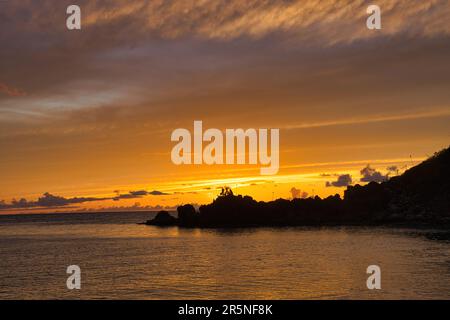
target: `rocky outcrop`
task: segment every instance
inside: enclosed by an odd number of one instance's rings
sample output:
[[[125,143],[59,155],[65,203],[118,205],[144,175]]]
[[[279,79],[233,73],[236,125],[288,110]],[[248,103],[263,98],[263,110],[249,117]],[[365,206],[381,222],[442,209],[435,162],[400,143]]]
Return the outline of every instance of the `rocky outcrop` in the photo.
[[[178,225],[178,222],[176,218],[170,215],[170,213],[166,211],[159,211],[157,214],[154,219],[149,220],[145,223],[146,225],[165,226],[173,226]]]
[[[429,224],[445,226],[450,226],[450,147],[436,154],[420,164],[408,170],[400,176],[394,177],[382,183],[372,182],[364,186],[358,185],[348,187],[344,194],[344,200],[338,195],[331,196],[323,199],[319,197],[289,200],[281,199],[269,202],[258,202],[248,196],[235,195],[229,190],[223,190],[220,196],[211,203],[200,207],[198,213],[192,205],[185,205],[178,207],[178,218],[172,217],[168,212],[162,211],[152,220],[146,224],[162,226],[175,225],[183,227],[238,227],[261,226],[328,225],[382,225],[398,223],[405,224],[425,225]]]

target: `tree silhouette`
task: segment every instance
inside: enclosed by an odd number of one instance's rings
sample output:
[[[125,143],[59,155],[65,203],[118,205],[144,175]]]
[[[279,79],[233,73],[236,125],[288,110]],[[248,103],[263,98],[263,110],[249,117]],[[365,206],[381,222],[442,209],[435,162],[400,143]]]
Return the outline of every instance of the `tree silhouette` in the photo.
[[[231,188],[227,186],[225,186],[221,188],[221,191],[220,196],[233,196],[233,192]]]

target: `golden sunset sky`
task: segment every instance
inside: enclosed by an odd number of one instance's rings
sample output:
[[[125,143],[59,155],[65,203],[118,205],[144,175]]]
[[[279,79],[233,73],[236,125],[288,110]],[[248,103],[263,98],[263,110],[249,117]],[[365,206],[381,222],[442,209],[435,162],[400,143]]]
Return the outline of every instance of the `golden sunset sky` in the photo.
[[[332,0],[274,1],[262,0],[134,1],[66,1],[0,1],[0,202],[0,213],[94,210],[128,210],[170,207],[186,203],[207,204],[218,194],[220,186],[229,185],[236,193],[250,195],[258,200],[292,197],[291,188],[322,197],[343,192],[346,187],[334,187],[340,176],[350,174],[353,184],[366,182],[360,171],[368,165],[381,175],[389,174],[387,167],[395,166],[401,172],[448,145],[450,134],[450,3],[446,0],[414,1],[376,0],[382,11],[382,30],[367,30],[366,23],[368,1]],[[193,130],[193,120],[202,120],[204,128],[280,128],[280,171],[275,176],[260,176],[260,165],[174,165],[171,161],[171,132],[178,127]],[[79,4],[82,14],[82,30],[69,31],[66,27],[66,7],[71,4]],[[38,200],[45,192],[52,195]]]

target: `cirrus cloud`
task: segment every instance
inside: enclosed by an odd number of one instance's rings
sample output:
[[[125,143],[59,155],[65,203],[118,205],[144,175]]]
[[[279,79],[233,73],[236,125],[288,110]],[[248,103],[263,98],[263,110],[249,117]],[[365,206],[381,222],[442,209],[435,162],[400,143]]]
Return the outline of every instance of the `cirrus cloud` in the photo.
[[[18,88],[16,88],[0,82],[0,94],[4,94],[11,97],[16,97],[25,96],[26,94],[24,91]]]

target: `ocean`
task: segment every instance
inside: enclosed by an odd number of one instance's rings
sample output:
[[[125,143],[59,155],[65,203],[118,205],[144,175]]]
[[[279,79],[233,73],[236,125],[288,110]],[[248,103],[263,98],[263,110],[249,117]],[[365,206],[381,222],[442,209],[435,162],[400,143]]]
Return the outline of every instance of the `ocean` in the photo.
[[[177,227],[162,228],[137,224],[153,217],[155,213],[107,213],[0,215],[0,299],[439,299],[450,299],[450,244],[448,232],[430,229],[343,227],[312,228],[308,227],[238,229],[181,229]],[[68,265],[78,265],[81,270],[81,290],[69,290],[65,283],[69,276],[66,272]],[[368,276],[366,272],[368,265],[378,265],[381,270],[381,290],[369,290],[366,285]]]

